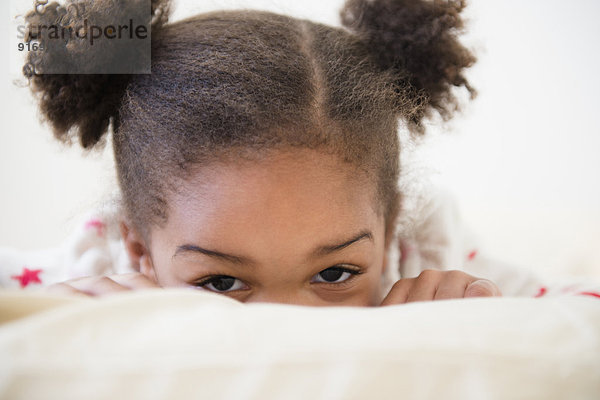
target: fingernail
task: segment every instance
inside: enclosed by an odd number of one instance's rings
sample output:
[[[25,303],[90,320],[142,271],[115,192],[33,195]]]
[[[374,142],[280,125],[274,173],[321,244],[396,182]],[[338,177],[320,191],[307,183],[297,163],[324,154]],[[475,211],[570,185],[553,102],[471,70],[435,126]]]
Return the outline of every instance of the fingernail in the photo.
[[[464,297],[490,297],[494,296],[499,295],[499,291],[493,283],[487,280],[478,280],[470,284],[465,291]]]

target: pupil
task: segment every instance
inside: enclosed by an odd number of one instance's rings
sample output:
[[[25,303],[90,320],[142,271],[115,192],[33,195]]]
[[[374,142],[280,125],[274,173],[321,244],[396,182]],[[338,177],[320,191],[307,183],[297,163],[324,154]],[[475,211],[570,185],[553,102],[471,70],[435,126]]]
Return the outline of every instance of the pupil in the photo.
[[[235,280],[235,278],[231,277],[217,277],[212,283],[214,288],[220,291],[224,291],[228,290],[232,287],[233,287]]]
[[[337,280],[342,276],[343,272],[341,269],[335,268],[330,268],[320,272],[320,275],[325,281],[332,282]]]

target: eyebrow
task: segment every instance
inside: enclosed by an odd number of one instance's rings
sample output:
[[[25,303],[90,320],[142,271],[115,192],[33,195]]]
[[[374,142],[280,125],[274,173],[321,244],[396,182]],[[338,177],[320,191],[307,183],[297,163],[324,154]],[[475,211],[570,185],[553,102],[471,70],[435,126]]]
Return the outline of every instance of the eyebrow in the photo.
[[[326,255],[345,248],[351,245],[364,239],[368,239],[372,241],[374,237],[370,231],[364,230],[359,233],[348,240],[342,243],[338,244],[327,245],[318,247],[314,252],[315,255]]]
[[[211,257],[224,260],[236,264],[250,264],[249,260],[243,257],[227,254],[217,251],[213,250],[205,249],[199,246],[190,244],[186,244],[178,246],[175,252],[172,257],[172,259],[178,255],[182,253],[199,253]]]
[[[180,254],[193,253],[197,253],[230,262],[236,264],[252,264],[251,260],[247,258],[230,254],[223,253],[218,251],[206,249],[196,245],[188,244],[177,246],[177,248],[171,259]],[[357,234],[350,239],[338,244],[325,245],[317,247],[312,253],[315,256],[324,256],[348,247],[351,245],[364,239],[373,240],[373,236],[370,231],[364,230]]]

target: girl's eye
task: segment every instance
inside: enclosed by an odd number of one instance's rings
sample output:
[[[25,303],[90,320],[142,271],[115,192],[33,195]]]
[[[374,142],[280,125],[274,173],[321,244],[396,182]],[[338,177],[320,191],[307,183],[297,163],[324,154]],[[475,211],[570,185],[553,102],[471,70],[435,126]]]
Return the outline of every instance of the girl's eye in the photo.
[[[330,267],[320,272],[314,276],[311,282],[316,283],[340,283],[346,281],[354,275],[361,273],[355,270],[341,267]]]
[[[199,283],[196,285],[216,292],[226,292],[244,289],[245,287],[241,280],[230,276],[214,276]]]

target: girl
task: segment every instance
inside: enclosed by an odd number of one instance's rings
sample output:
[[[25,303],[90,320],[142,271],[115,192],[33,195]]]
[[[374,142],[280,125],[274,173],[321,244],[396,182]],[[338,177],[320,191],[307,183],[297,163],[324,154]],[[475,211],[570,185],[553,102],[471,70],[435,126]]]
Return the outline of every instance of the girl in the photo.
[[[423,120],[437,115],[448,120],[459,106],[453,90],[460,87],[475,95],[463,73],[476,59],[456,38],[463,26],[460,14],[465,6],[463,1],[433,2],[422,0],[348,0],[341,11],[343,29],[270,13],[255,11],[212,12],[169,24],[169,1],[152,0],[151,74],[51,74],[59,54],[42,31],[32,36],[47,52],[40,61],[32,54],[24,71],[57,138],[68,143],[75,136],[86,150],[102,145],[104,136],[111,130],[121,199],[119,228],[133,274],[83,278],[54,285],[49,290],[91,295],[148,287],[194,287],[221,293],[245,302],[260,301],[315,305],[384,305],[427,300],[500,295],[498,287],[489,280],[452,270],[422,270],[417,277],[400,279],[391,285],[383,279],[397,268],[386,257],[398,244],[394,238],[398,221],[403,215],[403,195],[397,186],[401,171],[398,128],[417,136],[425,134]],[[84,17],[74,10],[85,8],[88,21],[125,20],[139,2],[98,1],[70,3],[64,9],[70,22]],[[118,62],[123,53],[70,37],[61,48],[65,55],[85,50],[85,72]],[[52,26],[62,17],[55,2],[28,14],[28,24]],[[405,263],[411,252],[403,241],[402,256]]]

